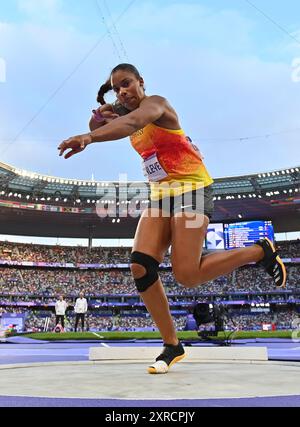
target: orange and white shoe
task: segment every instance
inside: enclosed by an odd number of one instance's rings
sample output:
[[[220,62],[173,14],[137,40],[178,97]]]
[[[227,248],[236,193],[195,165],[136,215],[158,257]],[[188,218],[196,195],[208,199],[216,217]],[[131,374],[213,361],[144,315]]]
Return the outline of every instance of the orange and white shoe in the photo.
[[[158,356],[153,364],[148,367],[148,373],[153,374],[164,374],[168,372],[170,368],[173,364],[182,360],[185,356],[185,352],[183,346],[179,341],[178,345],[164,344],[164,348],[162,353]]]

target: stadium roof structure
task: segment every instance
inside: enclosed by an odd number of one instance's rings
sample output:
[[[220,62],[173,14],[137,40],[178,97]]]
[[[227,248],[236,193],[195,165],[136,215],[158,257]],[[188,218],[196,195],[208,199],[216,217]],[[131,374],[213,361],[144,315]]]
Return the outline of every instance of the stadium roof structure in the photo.
[[[123,182],[91,181],[54,177],[25,171],[0,162],[0,233],[5,234],[52,237],[101,238],[130,238],[134,236],[141,209],[145,208],[149,202],[149,184],[145,182]],[[256,174],[215,179],[213,186],[215,197],[215,211],[212,222],[226,222],[257,219],[265,219],[272,220],[276,232],[298,231],[300,227],[300,166],[291,168]]]

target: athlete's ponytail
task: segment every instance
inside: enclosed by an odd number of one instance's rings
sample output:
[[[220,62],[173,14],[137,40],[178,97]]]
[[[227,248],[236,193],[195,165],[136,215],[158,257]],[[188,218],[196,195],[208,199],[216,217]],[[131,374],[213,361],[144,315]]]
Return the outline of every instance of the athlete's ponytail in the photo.
[[[100,88],[97,97],[97,102],[101,104],[102,105],[106,104],[106,102],[104,98],[104,95],[111,90],[112,90],[111,81],[110,77]]]

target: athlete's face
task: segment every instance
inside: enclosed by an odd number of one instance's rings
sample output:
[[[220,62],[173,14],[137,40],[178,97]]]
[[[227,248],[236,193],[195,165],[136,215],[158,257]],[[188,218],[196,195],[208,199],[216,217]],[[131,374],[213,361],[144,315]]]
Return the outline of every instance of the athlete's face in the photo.
[[[126,71],[119,70],[112,75],[111,82],[112,87],[116,95],[119,102],[126,108],[131,111],[132,111],[139,107],[140,103],[145,96],[144,86],[144,82],[142,78],[138,79],[133,73]]]

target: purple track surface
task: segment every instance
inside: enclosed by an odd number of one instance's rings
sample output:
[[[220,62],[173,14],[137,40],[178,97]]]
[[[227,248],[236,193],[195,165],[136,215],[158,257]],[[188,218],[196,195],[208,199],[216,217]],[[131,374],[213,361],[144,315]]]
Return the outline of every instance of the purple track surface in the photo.
[[[158,340],[138,341],[131,340],[118,342],[93,340],[87,341],[70,341],[44,342],[22,337],[13,337],[0,344],[0,364],[32,363],[43,362],[76,361],[83,361],[88,360],[89,347],[97,345],[101,346],[101,342],[106,343],[111,347],[134,346],[146,346],[148,345],[162,347],[162,342]],[[251,339],[247,340],[240,340],[234,341],[232,345],[247,346],[260,346],[267,347],[268,355],[268,359],[272,361],[300,361],[300,340],[294,341],[286,339]],[[215,344],[209,343],[197,343],[192,346],[212,346]]]
[[[48,398],[18,397],[10,396],[4,397],[0,397],[0,407],[105,407],[122,408],[126,407],[139,408],[148,407],[152,408],[159,407],[178,407],[182,408],[195,407],[279,407],[300,407],[300,396],[271,397],[231,399],[201,399],[179,400],[137,400],[97,399],[66,399]]]

